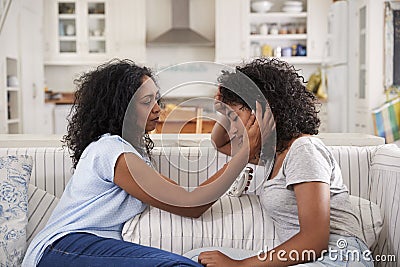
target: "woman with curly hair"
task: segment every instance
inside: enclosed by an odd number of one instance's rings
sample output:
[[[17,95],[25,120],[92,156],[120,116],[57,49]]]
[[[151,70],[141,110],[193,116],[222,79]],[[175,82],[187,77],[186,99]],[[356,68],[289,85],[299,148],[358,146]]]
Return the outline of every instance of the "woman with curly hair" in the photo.
[[[272,170],[263,185],[263,191],[260,196],[262,206],[274,221],[280,245],[256,256],[235,261],[219,251],[202,252],[198,258],[199,262],[206,266],[339,266],[373,266],[372,262],[364,258],[362,253],[368,250],[363,237],[360,224],[350,204],[348,190],[343,183],[340,169],[332,154],[320,140],[312,135],[318,134],[319,123],[316,97],[305,88],[302,77],[297,74],[294,67],[276,59],[257,59],[241,67],[236,67],[236,73],[224,72],[219,79],[221,86],[216,99],[228,105],[230,109],[219,107],[225,119],[216,125],[212,134],[212,138],[219,151],[229,154],[232,147],[240,146],[243,132],[237,129],[238,121],[245,123],[256,106],[251,104],[259,101],[263,105],[268,105],[276,123],[276,154]],[[246,85],[239,76],[245,74],[262,92],[263,97]],[[347,243],[346,249],[340,254],[324,253],[330,250],[339,250],[337,243],[340,239]],[[350,255],[344,251],[357,251],[360,261]],[[241,88],[234,92],[227,88]],[[264,96],[267,103],[261,102]],[[229,134],[235,138],[228,138]]]
[[[140,67],[128,60],[114,60],[84,74],[76,81],[78,87],[71,117],[69,121],[68,132],[64,140],[72,152],[74,172],[57,206],[54,210],[45,227],[37,235],[31,243],[24,259],[23,266],[195,266],[201,265],[182,256],[161,250],[123,241],[121,235],[122,226],[125,222],[143,211],[148,204],[179,215],[190,217],[198,217],[210,207],[214,201],[226,191],[245,166],[249,158],[254,156],[260,146],[259,127],[253,116],[246,125],[246,131],[250,140],[223,168],[191,192],[187,191],[168,178],[162,176],[153,169],[149,157],[153,144],[147,132],[154,130],[161,110],[158,104],[160,96],[151,71],[145,67]]]

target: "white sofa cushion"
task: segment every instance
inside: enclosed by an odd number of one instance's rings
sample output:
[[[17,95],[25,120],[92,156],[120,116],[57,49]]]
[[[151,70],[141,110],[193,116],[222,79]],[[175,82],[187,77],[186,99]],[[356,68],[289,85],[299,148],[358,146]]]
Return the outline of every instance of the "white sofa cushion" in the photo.
[[[133,242],[139,244],[155,247],[176,253],[183,254],[196,248],[217,246],[220,247],[228,247],[256,251],[256,252],[267,247],[270,248],[277,245],[274,234],[274,222],[266,215],[261,207],[258,196],[254,195],[243,195],[240,197],[230,197],[225,195],[218,200],[214,205],[199,218],[186,218],[169,213],[153,207],[148,208],[141,214],[126,222],[123,228],[122,236],[125,241]]]
[[[354,196],[350,196],[350,201],[355,212],[361,224],[362,228],[363,235],[368,247],[371,248],[375,245],[378,240],[378,238],[383,226],[383,222],[380,209],[376,204],[368,200],[358,197]]]
[[[0,157],[0,266],[17,266],[21,264],[26,250],[26,227],[28,220],[27,216],[28,200],[27,193],[29,181],[32,169],[32,157],[24,155],[18,156],[10,155],[8,156]]]
[[[36,235],[46,224],[52,212],[60,200],[55,196],[31,184],[30,183],[28,190],[28,220],[29,222],[27,226],[27,244],[29,245],[32,240]]]
[[[123,240],[170,251],[180,254],[184,254],[194,249],[205,247],[223,247],[240,249],[257,252],[267,247],[271,248],[277,246],[278,242],[275,237],[275,229],[273,221],[264,212],[256,195],[244,195],[240,198],[224,196],[218,201],[204,214],[200,218],[194,219],[177,216],[153,207],[148,207],[144,212],[125,223],[122,233]],[[377,241],[383,224],[379,207],[375,204],[367,200],[354,196],[349,196],[353,208],[362,225],[362,230],[368,247],[372,247]]]

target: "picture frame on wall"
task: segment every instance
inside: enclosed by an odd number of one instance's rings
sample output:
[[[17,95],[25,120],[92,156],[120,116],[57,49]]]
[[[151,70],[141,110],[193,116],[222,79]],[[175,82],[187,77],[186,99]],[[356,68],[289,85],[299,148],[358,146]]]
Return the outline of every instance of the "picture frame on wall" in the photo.
[[[385,70],[384,84],[386,90],[392,87],[400,88],[400,1],[386,1],[385,4],[385,27],[384,32],[385,36],[385,56],[384,54],[385,62],[384,68]]]

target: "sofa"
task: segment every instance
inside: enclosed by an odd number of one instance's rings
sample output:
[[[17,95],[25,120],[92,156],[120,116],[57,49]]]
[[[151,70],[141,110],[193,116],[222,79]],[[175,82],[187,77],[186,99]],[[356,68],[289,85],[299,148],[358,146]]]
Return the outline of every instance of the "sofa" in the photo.
[[[279,241],[275,238],[274,223],[263,211],[259,203],[257,194],[262,190],[262,182],[265,176],[263,167],[248,164],[254,169],[253,179],[248,191],[240,197],[223,197],[218,201],[200,218],[193,219],[176,216],[149,206],[144,212],[126,223],[122,233],[124,240],[152,246],[183,254],[200,247],[231,247],[256,252],[262,249],[275,247]],[[398,266],[400,255],[400,229],[397,225],[400,219],[400,150],[396,145],[381,145],[377,146],[329,146],[341,168],[344,181],[351,195],[357,198],[360,217],[364,227],[363,232],[370,239],[368,243],[376,261],[374,266]],[[60,147],[0,147],[0,156],[29,156],[33,160],[28,191],[28,221],[26,227],[26,239],[27,245],[44,225],[58,201],[73,172],[71,160],[67,149]],[[174,179],[183,186],[189,188],[202,182],[229,160],[229,157],[218,152],[212,147],[154,147],[152,158],[155,167],[163,174]]]

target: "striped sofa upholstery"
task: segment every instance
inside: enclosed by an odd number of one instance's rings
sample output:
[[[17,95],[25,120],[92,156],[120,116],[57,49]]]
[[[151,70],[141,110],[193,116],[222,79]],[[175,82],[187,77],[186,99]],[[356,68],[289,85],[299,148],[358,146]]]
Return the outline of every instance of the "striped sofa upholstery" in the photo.
[[[379,240],[376,246],[373,250],[374,255],[395,255],[397,260],[397,264],[382,263],[382,265],[376,265],[379,266],[400,266],[400,179],[400,149],[393,149],[389,146],[384,146],[376,152],[372,159],[370,168],[372,180],[371,181],[369,198],[372,202],[377,203],[380,208],[384,222],[382,231],[379,237]]]
[[[67,149],[60,147],[29,147],[27,148],[0,148],[0,156],[7,155],[30,155],[33,159],[33,165],[30,183],[36,187],[45,191],[59,198],[61,197],[65,187],[72,175],[73,171],[72,166],[72,162]]]
[[[384,226],[379,238],[379,242],[372,248],[374,253],[378,255],[394,255],[400,260],[400,227],[396,224],[400,223],[400,150],[395,146],[389,145],[366,147],[334,146],[330,147],[342,170],[344,180],[349,189],[351,194],[370,200],[379,206],[384,220]],[[28,241],[41,229],[55,206],[73,172],[71,160],[67,150],[59,147],[31,148],[0,148],[0,156],[5,155],[26,154],[32,156],[34,163],[29,191],[29,208]],[[153,162],[155,166],[161,173],[174,179],[183,186],[191,187],[200,183],[229,160],[228,156],[222,154],[209,147],[168,147],[164,148],[156,147],[153,151]],[[264,178],[264,168],[249,164],[255,171],[252,184],[249,189],[249,194],[257,194],[260,190],[261,182]],[[269,236],[274,241],[273,229],[269,228],[263,232],[263,236]],[[218,203],[209,212],[218,211],[225,203]],[[396,263],[383,263],[375,266],[396,266]],[[152,208],[152,213],[162,211]],[[142,218],[139,222],[145,222]],[[148,227],[146,224],[140,227]]]
[[[31,147],[27,148],[0,148],[0,156],[7,155],[30,155],[33,159],[33,166],[30,180],[30,184],[28,188],[28,223],[26,231],[27,241],[28,246],[34,237],[45,225],[53,210],[57,204],[63,192],[65,187],[72,175],[72,163],[67,150],[60,147]]]
[[[230,157],[217,151],[213,148],[209,147],[156,147],[153,151],[153,162],[158,171],[174,180],[184,187],[193,187],[206,180],[212,174],[222,167],[226,162],[230,160]],[[372,158],[379,146],[364,147],[348,146],[331,146],[330,149],[341,168],[344,182],[348,187],[351,195],[353,195],[369,199],[371,180],[370,170]],[[252,164],[247,164],[254,169],[253,181],[248,191],[251,194],[260,194],[261,186],[265,176],[265,168]]]
[[[400,186],[400,166],[400,149],[394,145],[385,145],[381,146],[360,147],[350,146],[333,146],[329,147],[341,168],[344,182],[348,187],[351,195],[361,197],[371,201],[379,206],[384,220],[384,226],[378,241],[371,249],[375,255],[382,255],[382,257],[394,255],[396,259],[400,259],[400,227],[396,227],[397,218],[400,224],[399,208],[400,204]],[[158,147],[153,150],[153,162],[156,168],[163,174],[170,177],[183,186],[191,188],[206,180],[209,175],[214,173],[231,158],[208,147]],[[199,219],[183,218],[178,226],[168,222],[173,221],[175,216],[156,208],[151,208],[129,222],[137,226],[127,225],[122,232],[131,239],[125,240],[161,248],[183,254],[192,249],[197,237],[189,236],[194,231],[187,231],[188,237],[177,238],[179,243],[170,242],[167,237],[172,236],[162,231],[175,231],[180,235],[185,235],[185,231],[178,230],[183,226],[195,228]],[[212,240],[202,239],[204,246],[232,246],[253,250],[266,247],[270,248],[276,246],[273,221],[263,214],[262,217],[265,223],[260,225],[254,232],[256,237],[262,237],[264,243],[248,242],[244,245],[235,246],[235,240],[225,240],[225,243],[219,239]],[[261,189],[261,185],[265,176],[264,168],[249,164],[255,171],[252,184],[249,189],[248,194],[258,194]],[[232,208],[231,200],[227,198],[222,198],[207,212],[212,213],[211,218],[218,217],[223,209],[228,210]],[[259,202],[249,196],[237,201],[250,201],[252,206],[258,208]],[[395,262],[376,262],[375,266],[397,266]],[[232,226],[221,223],[215,232],[220,234],[221,227],[226,227],[225,231],[230,231]],[[363,224],[372,224],[375,218],[367,217],[362,217]],[[237,236],[245,235],[245,229],[235,229]],[[237,225],[243,224],[247,212],[243,212],[241,218],[242,223],[235,221]],[[160,221],[168,221],[161,228]],[[124,231],[130,231],[136,227],[135,231],[129,233]],[[381,162],[390,162],[385,165]],[[203,216],[209,218],[209,214]],[[147,229],[153,227],[148,231],[142,229]]]

